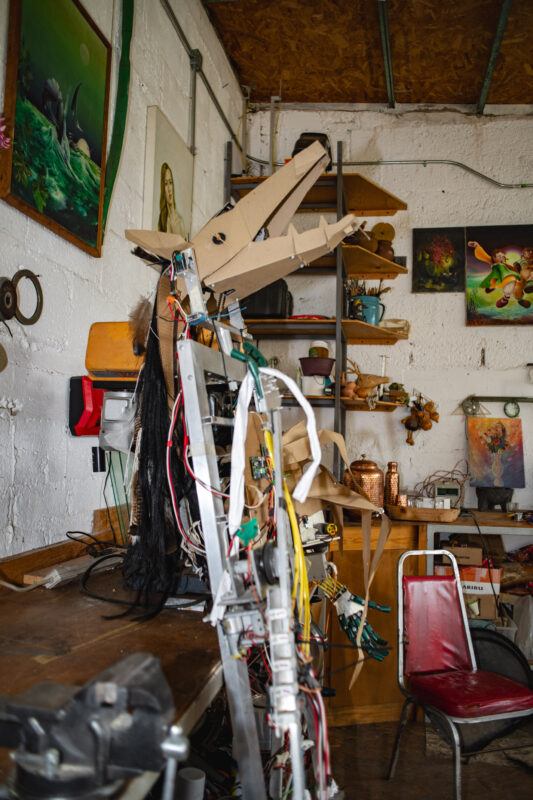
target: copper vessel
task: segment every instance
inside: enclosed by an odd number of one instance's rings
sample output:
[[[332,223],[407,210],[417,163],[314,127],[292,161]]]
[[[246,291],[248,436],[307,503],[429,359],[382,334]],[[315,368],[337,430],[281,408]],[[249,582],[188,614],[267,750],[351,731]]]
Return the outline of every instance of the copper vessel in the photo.
[[[384,502],[384,475],[375,462],[366,458],[364,453],[361,458],[351,463],[350,470],[346,470],[344,476],[344,482],[348,487],[352,485],[351,477],[360,488],[361,488],[371,502],[382,509]]]
[[[388,465],[387,471],[385,477],[385,489],[384,493],[385,501],[385,505],[398,505],[399,497],[399,489],[400,477],[398,471],[398,463],[391,461]]]

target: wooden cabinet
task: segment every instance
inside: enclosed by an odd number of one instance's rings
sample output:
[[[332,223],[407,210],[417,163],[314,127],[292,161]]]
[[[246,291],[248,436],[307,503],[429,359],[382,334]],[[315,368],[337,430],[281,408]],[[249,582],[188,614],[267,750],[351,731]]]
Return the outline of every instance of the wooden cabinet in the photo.
[[[403,700],[397,681],[397,583],[396,576],[398,560],[404,550],[424,548],[425,526],[394,522],[371,588],[371,599],[391,607],[391,613],[370,610],[368,618],[379,634],[390,643],[391,651],[382,663],[371,659],[366,661],[357,681],[350,691],[349,684],[353,673],[356,651],[351,648],[333,646],[328,653],[325,684],[336,690],[336,696],[328,701],[328,723],[335,726],[398,720]],[[339,570],[339,580],[357,594],[363,594],[362,536],[359,526],[348,525],[344,527],[342,552],[336,542],[332,548],[332,557]],[[329,618],[329,633],[332,644],[347,645],[349,641],[339,625],[334,611]],[[425,568],[425,564],[411,559],[406,564],[413,571]],[[376,542],[379,530],[378,525],[372,529],[373,548]]]

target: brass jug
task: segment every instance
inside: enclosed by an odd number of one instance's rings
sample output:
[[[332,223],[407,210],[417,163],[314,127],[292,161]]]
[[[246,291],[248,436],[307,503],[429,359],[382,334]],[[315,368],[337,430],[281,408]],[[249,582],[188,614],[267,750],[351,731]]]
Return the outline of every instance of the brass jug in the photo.
[[[350,471],[346,470],[344,476],[344,483],[347,487],[352,485],[351,477],[355,482],[363,491],[370,501],[374,503],[378,507],[382,508],[384,503],[384,476],[382,472],[374,461],[367,459],[364,453],[360,460],[353,461],[350,465]]]

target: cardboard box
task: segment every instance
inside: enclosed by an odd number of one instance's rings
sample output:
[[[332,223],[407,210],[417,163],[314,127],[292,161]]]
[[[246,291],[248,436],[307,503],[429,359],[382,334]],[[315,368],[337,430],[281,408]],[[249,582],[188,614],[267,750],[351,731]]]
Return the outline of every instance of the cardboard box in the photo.
[[[493,620],[498,618],[497,598],[492,595],[465,595],[464,599],[466,606],[467,614],[469,618],[484,620]]]
[[[452,553],[455,557],[459,565],[468,566],[481,566],[483,561],[483,551],[481,547],[467,546],[455,546],[444,544],[441,546]]]
[[[461,583],[464,594],[473,595],[489,595],[499,594],[502,571],[501,569],[491,569],[480,567],[476,567],[460,566],[459,570]],[[453,575],[453,570],[451,566],[440,566],[435,566],[435,575]]]

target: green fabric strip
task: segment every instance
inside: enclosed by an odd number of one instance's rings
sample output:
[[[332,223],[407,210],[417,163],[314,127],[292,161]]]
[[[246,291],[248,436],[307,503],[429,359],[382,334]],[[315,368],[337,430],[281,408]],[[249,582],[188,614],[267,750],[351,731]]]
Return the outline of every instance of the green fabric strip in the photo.
[[[106,226],[108,212],[114,185],[118,170],[124,138],[128,105],[130,74],[130,48],[132,36],[134,13],[134,0],[122,0],[122,21],[121,44],[121,54],[118,73],[117,92],[113,128],[110,147],[107,160],[105,181],[103,219],[102,226],[104,234]]]

